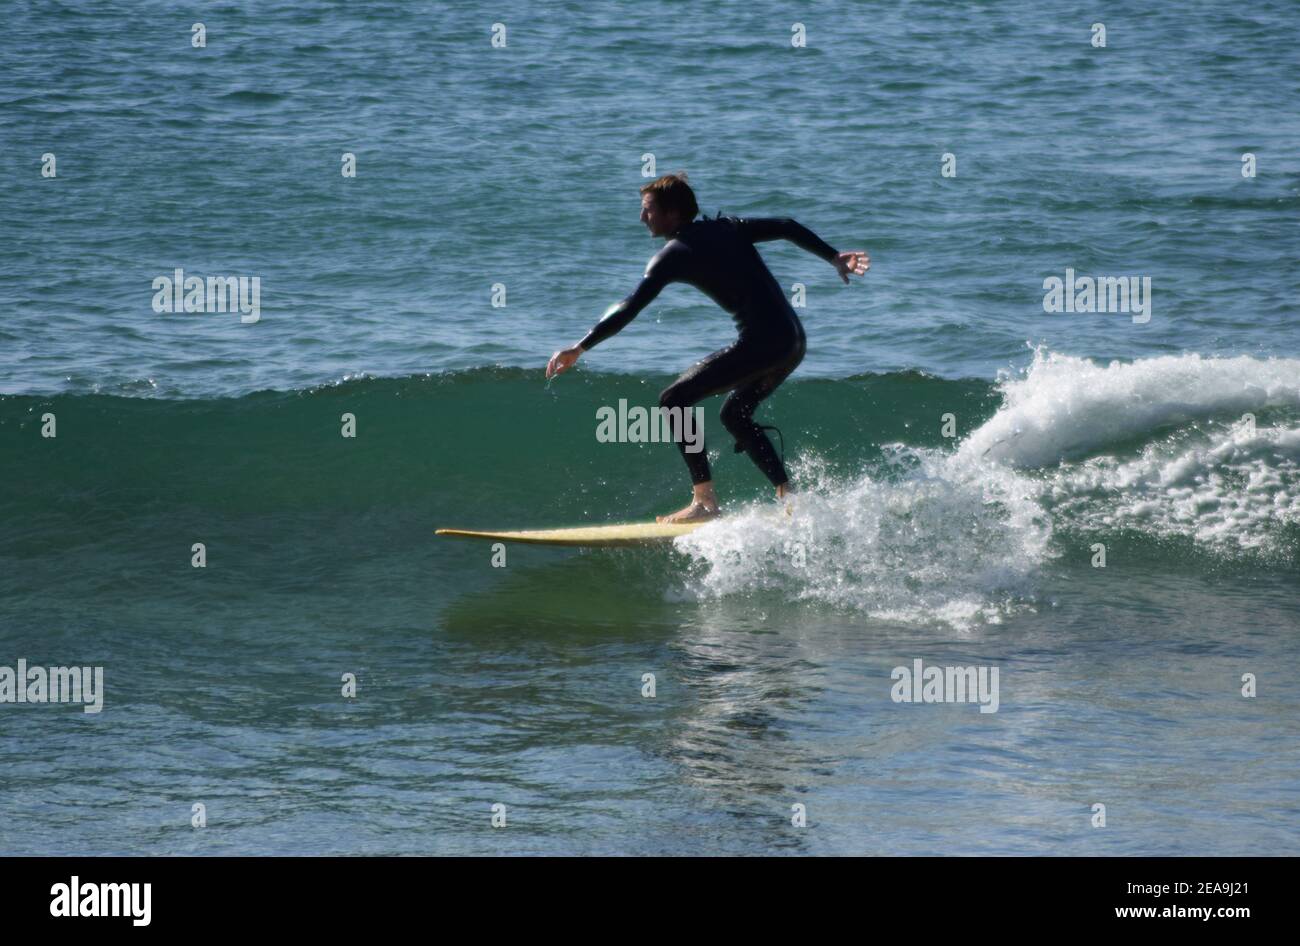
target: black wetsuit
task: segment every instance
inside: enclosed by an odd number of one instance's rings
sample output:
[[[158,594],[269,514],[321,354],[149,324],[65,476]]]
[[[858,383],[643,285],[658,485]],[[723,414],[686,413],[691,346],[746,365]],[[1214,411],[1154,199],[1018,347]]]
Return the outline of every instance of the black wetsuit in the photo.
[[[829,262],[837,252],[805,227],[788,218],[748,219],[721,216],[697,220],[682,226],[651,260],[636,290],[603,318],[580,343],[584,351],[621,330],[670,282],[683,282],[698,288],[733,316],[740,333],[736,342],[693,365],[661,394],[660,406],[686,408],[711,395],[732,391],[722,406],[720,419],[736,441],[736,451],[744,450],[775,486],[787,482],[788,476],[763,428],[753,421],[753,411],[799,364],[805,353],[805,335],[801,323],[753,244],[765,240],[786,239]],[[687,453],[685,441],[678,442],[695,484],[711,480],[706,449]]]

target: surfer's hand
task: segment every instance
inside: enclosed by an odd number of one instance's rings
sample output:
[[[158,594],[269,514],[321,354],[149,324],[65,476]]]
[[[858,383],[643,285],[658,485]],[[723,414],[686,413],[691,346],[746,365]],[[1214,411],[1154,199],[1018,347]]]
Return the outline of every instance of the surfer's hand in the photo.
[[[583,350],[577,346],[555,352],[547,364],[546,377],[548,379],[569,369],[576,363]]]
[[[860,250],[840,253],[831,261],[846,284],[850,283],[849,274],[863,276],[870,266],[870,258],[866,251]]]

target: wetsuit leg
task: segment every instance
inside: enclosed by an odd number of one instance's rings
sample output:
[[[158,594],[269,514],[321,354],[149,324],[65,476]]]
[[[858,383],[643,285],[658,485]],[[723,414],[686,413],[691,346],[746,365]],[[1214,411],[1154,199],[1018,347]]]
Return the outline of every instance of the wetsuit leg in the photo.
[[[720,414],[723,424],[736,440],[738,450],[743,449],[775,487],[788,482],[788,475],[770,440],[762,428],[753,421],[753,414],[760,402],[771,394],[794,370],[802,360],[806,347],[802,339],[795,349],[787,355],[784,361],[764,373],[759,377],[738,387],[724,402]]]
[[[660,406],[668,409],[679,408],[685,410],[707,397],[736,389],[774,372],[773,356],[770,350],[761,350],[738,343],[713,353],[691,367],[661,393]],[[695,485],[711,480],[706,447],[694,453],[687,453],[685,439],[679,438],[678,443]],[[782,367],[789,355],[786,351],[780,355]],[[793,368],[791,364],[781,375],[782,379]]]

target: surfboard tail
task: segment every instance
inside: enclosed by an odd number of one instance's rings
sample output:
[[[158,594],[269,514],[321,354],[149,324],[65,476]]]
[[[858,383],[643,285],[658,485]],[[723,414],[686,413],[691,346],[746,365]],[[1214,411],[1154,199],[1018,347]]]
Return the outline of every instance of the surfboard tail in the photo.
[[[561,546],[596,547],[639,545],[667,542],[707,525],[706,521],[690,523],[631,523],[543,530],[481,531],[442,528],[435,530],[435,535],[516,543]]]

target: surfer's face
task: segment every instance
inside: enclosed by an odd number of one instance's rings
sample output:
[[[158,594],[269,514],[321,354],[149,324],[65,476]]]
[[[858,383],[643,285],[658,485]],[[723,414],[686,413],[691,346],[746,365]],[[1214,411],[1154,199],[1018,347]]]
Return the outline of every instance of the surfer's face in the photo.
[[[658,208],[653,193],[644,193],[642,197],[640,219],[648,228],[652,236],[658,237],[668,235],[676,230],[679,222],[677,213],[666,213]]]

